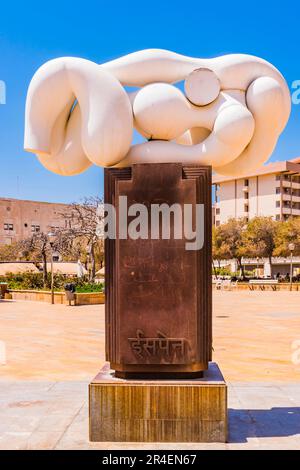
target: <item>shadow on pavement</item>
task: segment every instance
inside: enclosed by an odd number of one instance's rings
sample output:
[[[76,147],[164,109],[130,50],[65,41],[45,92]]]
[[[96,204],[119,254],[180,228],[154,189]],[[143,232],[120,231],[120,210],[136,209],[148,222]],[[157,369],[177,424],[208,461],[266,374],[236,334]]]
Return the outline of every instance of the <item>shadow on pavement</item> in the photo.
[[[246,442],[248,438],[260,437],[286,437],[300,434],[300,407],[274,407],[270,409],[250,409],[246,410],[240,409],[228,409],[229,429],[229,442],[233,443]]]

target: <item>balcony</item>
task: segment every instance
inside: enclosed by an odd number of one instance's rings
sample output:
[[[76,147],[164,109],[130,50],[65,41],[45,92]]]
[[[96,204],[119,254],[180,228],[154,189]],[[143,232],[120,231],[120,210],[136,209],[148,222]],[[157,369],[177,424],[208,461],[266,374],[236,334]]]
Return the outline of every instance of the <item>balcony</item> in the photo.
[[[295,215],[300,216],[300,209],[293,208],[287,207],[282,207],[282,214],[291,215]]]
[[[295,189],[300,189],[300,183],[296,182],[293,181],[291,185],[291,182],[286,180],[282,180],[282,187],[286,187],[290,188],[291,187]]]
[[[291,200],[295,202],[300,202],[300,196],[287,194],[285,193],[283,193],[282,196],[283,201],[291,201]]]

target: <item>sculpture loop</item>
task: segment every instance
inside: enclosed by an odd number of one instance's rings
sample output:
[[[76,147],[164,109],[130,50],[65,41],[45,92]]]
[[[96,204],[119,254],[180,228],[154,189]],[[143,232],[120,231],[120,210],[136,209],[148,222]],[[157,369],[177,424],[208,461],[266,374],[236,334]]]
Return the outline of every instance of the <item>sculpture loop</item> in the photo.
[[[36,154],[46,168],[58,174],[69,175],[80,173],[93,163],[100,166],[128,166],[134,163],[177,162],[212,165],[216,172],[227,175],[239,175],[254,170],[269,158],[288,120],[290,112],[290,94],[284,79],[277,69],[265,60],[252,56],[239,54],[227,55],[211,59],[195,59],[163,50],[145,50],[128,55],[101,65],[79,58],[60,58],[47,62],[36,72],[29,86],[26,105],[25,134],[25,149]],[[136,145],[132,145],[133,126],[149,141]],[[136,92],[126,93],[124,86],[140,87]],[[174,85],[184,79],[184,91]]]

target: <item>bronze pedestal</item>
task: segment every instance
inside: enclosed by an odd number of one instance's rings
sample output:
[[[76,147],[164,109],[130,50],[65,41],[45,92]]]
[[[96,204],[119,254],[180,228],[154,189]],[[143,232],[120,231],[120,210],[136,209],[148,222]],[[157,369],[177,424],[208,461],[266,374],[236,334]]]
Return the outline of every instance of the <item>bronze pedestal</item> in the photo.
[[[132,168],[112,169],[105,169],[105,202],[115,205],[116,211],[116,239],[107,239],[105,244],[106,272],[106,357],[115,371],[116,376],[126,378],[183,378],[200,377],[211,359],[211,223],[211,167],[195,166],[169,163],[170,164],[136,164]],[[151,239],[151,206],[165,204],[169,207],[175,204],[180,206],[183,214],[184,205],[191,204],[195,215],[196,204],[202,204],[204,209],[204,247],[198,250],[186,250],[187,238],[176,239],[174,235],[175,216],[170,218],[170,239]],[[149,210],[148,239],[122,239],[120,235],[120,196],[127,197],[127,205],[144,204]],[[161,237],[163,228],[160,220],[159,232]],[[128,217],[127,227],[132,219]]]

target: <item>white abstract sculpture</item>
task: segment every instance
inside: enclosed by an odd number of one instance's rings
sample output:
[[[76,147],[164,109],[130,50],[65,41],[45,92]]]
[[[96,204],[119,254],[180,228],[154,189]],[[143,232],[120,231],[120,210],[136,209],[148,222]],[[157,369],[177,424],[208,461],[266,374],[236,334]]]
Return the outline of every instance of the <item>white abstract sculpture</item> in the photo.
[[[263,59],[246,55],[228,55],[212,59],[194,59],[164,50],[146,50],[131,54],[101,65],[82,59],[74,58],[60,58],[47,62],[36,72],[29,86],[26,105],[25,134],[25,149],[36,154],[45,168],[62,175],[72,175],[84,171],[93,163],[100,166],[128,166],[134,163],[177,162],[212,165],[214,170],[225,175],[239,175],[254,170],[269,158],[288,120],[290,112],[290,94],[284,79],[277,69]],[[133,126],[149,141],[132,146]],[[139,87],[138,91],[127,93],[123,86]],[[172,84],[185,80],[183,92]]]

